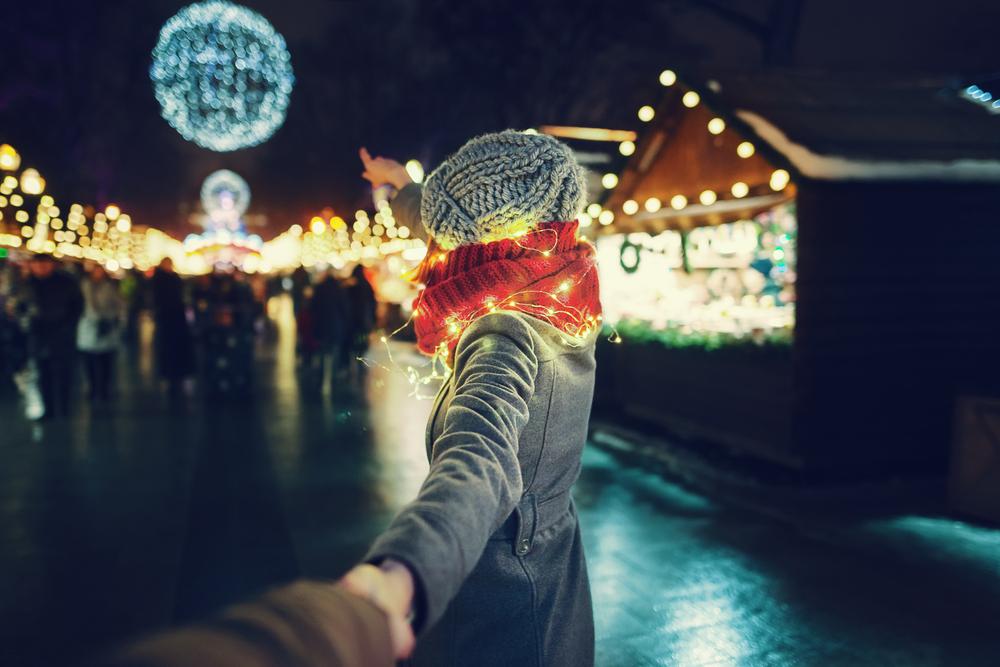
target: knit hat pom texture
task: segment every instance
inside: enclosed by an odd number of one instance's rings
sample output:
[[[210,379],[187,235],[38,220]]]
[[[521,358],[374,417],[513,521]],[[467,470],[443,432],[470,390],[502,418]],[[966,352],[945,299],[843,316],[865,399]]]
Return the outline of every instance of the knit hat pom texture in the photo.
[[[424,225],[440,247],[448,250],[464,245],[489,242],[511,237],[535,228],[539,222],[574,220],[582,209],[586,195],[583,171],[566,145],[549,136],[507,130],[477,137],[469,141],[434,171],[425,182],[421,204],[421,216]]]

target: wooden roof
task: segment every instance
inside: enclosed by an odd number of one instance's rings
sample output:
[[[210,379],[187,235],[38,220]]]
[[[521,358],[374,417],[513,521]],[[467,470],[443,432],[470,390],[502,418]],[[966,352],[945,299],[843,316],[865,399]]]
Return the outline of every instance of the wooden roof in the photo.
[[[752,216],[793,196],[793,185],[778,194],[769,187],[772,172],[783,166],[765,156],[769,148],[753,141],[755,152],[745,159],[737,154],[737,146],[748,139],[740,132],[738,119],[719,115],[702,101],[692,108],[685,107],[681,100],[687,90],[679,84],[671,88],[660,105],[654,118],[636,143],[637,149],[619,176],[619,183],[609,194],[603,205],[615,213],[615,223],[605,229],[609,232],[634,231],[654,231],[667,228],[681,228],[727,222]],[[699,204],[699,195],[706,190],[712,190],[718,198],[716,203],[707,206]],[[721,133],[715,135],[707,129],[712,118],[722,118],[727,125]],[[733,183],[744,182],[750,189],[746,197],[738,198],[731,193]],[[647,199],[656,197],[663,205],[659,211],[650,214],[643,206]],[[679,210],[670,209],[670,199],[677,195],[686,197],[688,205]],[[640,206],[639,213],[627,215],[621,207],[628,200],[635,200]]]

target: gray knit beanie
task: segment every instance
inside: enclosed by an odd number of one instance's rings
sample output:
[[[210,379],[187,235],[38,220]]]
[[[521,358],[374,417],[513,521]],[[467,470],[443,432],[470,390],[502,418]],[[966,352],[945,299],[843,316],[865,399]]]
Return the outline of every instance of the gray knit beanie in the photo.
[[[585,200],[584,174],[568,147],[550,136],[507,130],[477,137],[469,141],[429,175],[424,185],[421,206],[421,215],[424,226],[442,248],[448,250],[462,245],[494,241],[534,228],[540,222],[573,220],[580,213]]]

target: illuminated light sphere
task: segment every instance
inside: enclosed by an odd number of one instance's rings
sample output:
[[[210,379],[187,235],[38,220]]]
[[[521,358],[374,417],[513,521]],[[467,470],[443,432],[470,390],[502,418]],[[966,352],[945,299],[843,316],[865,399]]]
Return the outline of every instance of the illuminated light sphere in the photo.
[[[670,207],[676,210],[681,210],[687,206],[688,202],[687,198],[683,195],[678,194],[672,197],[670,201]]]
[[[577,218],[580,227],[585,228],[591,226],[593,222],[593,218],[589,214],[585,213],[581,213]]]
[[[689,108],[693,108],[698,105],[700,101],[700,97],[698,93],[694,91],[688,91],[683,95],[682,99],[682,103],[685,107]]]
[[[120,209],[117,205],[113,204],[109,204],[105,210],[105,214],[108,219],[113,221],[119,217],[120,213]]]
[[[749,192],[749,187],[746,183],[742,182],[737,182],[732,185],[731,192],[735,198],[740,198],[745,197]]]
[[[228,223],[237,221],[248,209],[251,198],[250,190],[245,180],[233,171],[224,169],[211,173],[203,182],[200,193],[200,198],[204,209],[212,221],[216,223]]]
[[[323,218],[318,216],[314,216],[311,220],[310,225],[310,230],[315,234],[322,234],[325,230],[327,222]]]
[[[619,150],[620,154],[627,157],[632,155],[635,151],[636,147],[634,142],[627,140],[619,143]]]
[[[127,215],[120,216],[116,222],[116,228],[121,232],[125,233],[131,231],[131,218]]]
[[[624,202],[622,206],[623,212],[628,215],[633,215],[637,213],[639,209],[639,205],[637,201],[631,199]]]
[[[602,183],[603,187],[607,189],[611,189],[617,186],[619,180],[617,175],[613,173],[605,173],[602,178]]]
[[[43,207],[50,206],[54,205],[54,199],[49,195],[45,195],[41,197],[39,204]]]
[[[721,134],[725,130],[726,126],[725,122],[722,118],[716,117],[710,120],[708,124],[708,129],[711,134],[716,135]]]
[[[645,201],[644,206],[645,210],[652,213],[659,211],[662,205],[660,200],[655,197],[650,197]]]
[[[412,159],[406,162],[405,167],[406,171],[414,183],[422,183],[424,178],[425,172],[422,164],[418,160]]]
[[[39,195],[44,191],[45,185],[45,181],[36,169],[28,168],[21,173],[20,180],[20,188],[25,194],[34,195]]]
[[[593,203],[588,206],[586,210],[589,215],[593,218],[595,218],[599,216],[602,209],[601,205],[597,203]]]
[[[790,175],[785,169],[778,169],[773,172],[770,179],[770,186],[773,190],[778,191],[782,190],[787,186],[790,181]]]
[[[739,157],[744,158],[748,158],[752,156],[755,152],[755,148],[753,144],[749,142],[745,141],[740,143],[737,147],[737,153]]]
[[[713,204],[717,201],[717,196],[715,192],[711,190],[706,190],[701,192],[699,196],[699,200],[702,205],[709,206]]]
[[[643,105],[645,106],[640,107],[637,113],[639,119],[643,122],[648,122],[652,120],[655,115],[655,111],[653,107],[648,105]]]
[[[30,216],[28,212],[23,210],[20,210],[15,213],[15,220],[19,222],[23,223],[28,221]]]
[[[0,147],[0,169],[8,171],[14,171],[19,168],[21,160],[20,156],[14,148],[8,144],[2,144]]]
[[[291,235],[296,237],[300,236],[303,232],[302,226],[296,223],[291,225],[288,230]]]
[[[614,220],[614,215],[612,211],[608,210],[603,210],[600,214],[598,219],[601,225],[610,225]]]
[[[659,80],[660,84],[666,87],[672,86],[677,80],[677,76],[675,72],[669,69],[666,69],[661,72],[659,76]]]
[[[226,152],[257,145],[267,140],[284,122],[294,81],[290,55],[283,38],[263,16],[245,7],[223,0],[210,0],[186,6],[164,24],[152,54],[153,58],[150,75],[163,118],[187,140],[213,151]]]

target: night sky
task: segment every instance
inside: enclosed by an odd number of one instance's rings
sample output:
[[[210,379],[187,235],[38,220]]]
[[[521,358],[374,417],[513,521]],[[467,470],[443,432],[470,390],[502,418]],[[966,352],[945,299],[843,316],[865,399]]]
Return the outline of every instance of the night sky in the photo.
[[[362,143],[374,152],[403,159],[415,157],[431,167],[471,136],[485,131],[549,123],[636,127],[635,109],[656,91],[658,31],[642,19],[644,9],[625,20],[607,3],[595,3],[589,11],[550,11],[536,16],[526,9],[513,12],[488,2],[342,3],[315,0],[249,1],[244,4],[266,16],[287,41],[296,78],[286,122],[270,140],[259,146],[230,153],[215,153],[185,141],[163,120],[147,73],[161,24],[187,3],[174,1],[52,3],[44,1],[18,4],[5,37],[7,57],[0,101],[0,139],[20,149],[26,166],[36,166],[49,181],[49,190],[60,202],[118,203],[139,222],[181,232],[205,176],[217,168],[231,168],[245,177],[254,193],[250,212],[267,215],[266,238],[326,206],[345,213],[370,203],[356,153]]]
[[[183,140],[161,117],[149,78],[150,55],[162,23],[188,3],[176,0],[81,2],[26,0],[5,7],[0,25],[0,139],[20,149],[26,166],[36,166],[49,181],[49,191],[62,203],[119,203],[137,221],[184,234],[202,181],[213,169],[231,168],[245,177],[254,193],[250,212],[267,216],[266,238],[328,206],[346,214],[371,203],[355,153],[361,143],[376,153],[404,159],[416,157],[430,168],[474,134],[506,128],[558,124],[640,129],[635,110],[662,95],[656,76],[665,66],[702,76],[701,82],[733,69],[778,71],[793,65],[823,75],[823,71],[965,73],[986,71],[994,60],[984,39],[996,22],[965,20],[977,3],[955,0],[947,11],[929,9],[921,3],[865,2],[865,15],[845,9],[843,2],[810,3],[797,19],[796,0],[634,2],[508,3],[483,0],[405,2],[331,2],[324,0],[248,0],[242,4],[262,13],[287,40],[296,80],[285,125],[265,144],[231,153],[214,153]]]

